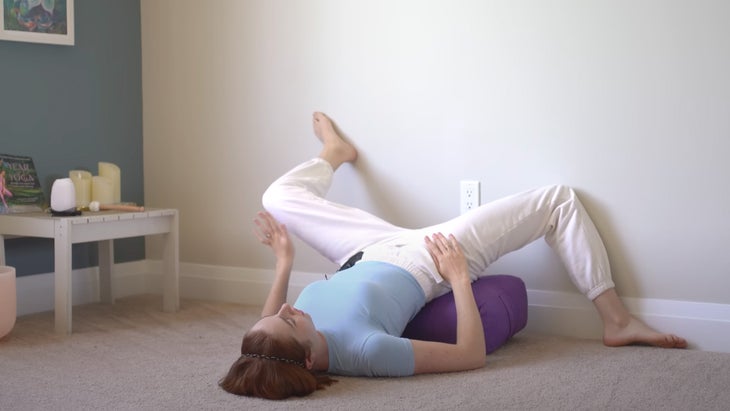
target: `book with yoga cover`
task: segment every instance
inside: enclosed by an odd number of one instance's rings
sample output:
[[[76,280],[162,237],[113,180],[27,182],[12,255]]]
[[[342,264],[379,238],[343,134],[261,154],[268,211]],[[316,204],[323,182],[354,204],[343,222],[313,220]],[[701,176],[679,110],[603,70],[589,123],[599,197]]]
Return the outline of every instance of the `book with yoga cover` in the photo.
[[[32,157],[0,154],[0,214],[42,211],[45,207],[45,200],[37,174]]]

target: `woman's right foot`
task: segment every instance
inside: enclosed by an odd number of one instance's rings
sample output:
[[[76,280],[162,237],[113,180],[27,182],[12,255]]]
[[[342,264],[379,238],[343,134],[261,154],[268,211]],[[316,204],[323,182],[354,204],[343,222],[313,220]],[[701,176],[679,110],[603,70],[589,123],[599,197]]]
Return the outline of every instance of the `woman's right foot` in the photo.
[[[610,288],[598,296],[593,301],[601,317],[604,327],[603,341],[605,345],[613,347],[638,344],[667,348],[686,348],[688,344],[684,338],[671,334],[658,332],[630,314],[618,296],[614,288]]]
[[[319,157],[327,161],[332,165],[333,169],[337,169],[342,163],[349,162],[354,162],[357,158],[358,154],[356,149],[349,143],[342,138],[335,130],[331,121],[324,113],[318,112],[313,113],[313,127],[315,134],[323,143],[323,147]]]
[[[630,317],[629,321],[625,324],[620,325],[616,324],[605,324],[603,341],[604,345],[614,347],[638,344],[641,345],[647,345],[665,348],[687,348],[687,342],[685,339],[672,334],[658,332],[634,317]]]

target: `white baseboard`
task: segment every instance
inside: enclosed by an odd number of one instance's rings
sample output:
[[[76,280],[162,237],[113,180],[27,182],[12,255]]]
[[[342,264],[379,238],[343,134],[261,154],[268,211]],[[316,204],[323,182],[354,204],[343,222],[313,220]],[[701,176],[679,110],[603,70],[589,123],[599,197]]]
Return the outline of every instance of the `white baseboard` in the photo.
[[[17,316],[54,310],[54,273],[47,273],[35,275],[18,277],[16,281],[17,297]],[[154,292],[154,282],[160,283],[160,271],[150,271],[151,264],[146,259],[134,262],[115,264],[112,285],[116,297],[120,297]],[[86,304],[99,301],[99,292],[98,267],[72,270],[72,297],[73,305]]]
[[[246,268],[201,265],[182,262],[180,266],[180,297],[218,301],[222,301],[253,305],[263,305],[270,285],[270,271]],[[162,294],[162,262],[157,260],[141,260],[132,262],[115,264],[113,275],[113,291],[115,298],[148,293]],[[18,316],[54,310],[54,273],[17,277],[17,310]],[[99,301],[98,267],[72,270],[72,297],[73,305],[86,304]],[[290,301],[293,302],[304,287],[311,282],[323,278],[319,275],[297,272],[292,275],[290,283]]]
[[[688,338],[691,348],[705,351],[730,352],[730,306],[725,304],[649,299],[623,298],[624,303],[631,312],[651,326],[661,330],[666,330]],[[272,279],[270,270],[180,263],[180,293],[183,298],[188,298],[230,302],[262,306]],[[580,294],[536,290],[528,290],[528,324],[525,331],[592,339],[601,339],[600,321],[591,303]],[[115,297],[152,293],[161,294],[161,261],[142,260],[136,262],[117,264],[114,269],[113,289]],[[18,277],[18,315],[53,310],[53,273]],[[98,301],[98,268],[88,268],[73,271],[73,304],[83,304]],[[294,272],[290,281],[289,300],[293,301],[307,284],[323,278],[321,274]]]
[[[673,333],[685,337],[689,342],[691,348],[705,351],[730,352],[730,305],[723,304],[651,299],[621,298],[629,311],[647,324],[656,329]],[[533,290],[528,290],[528,320],[527,331],[591,339],[599,339],[603,336],[600,319],[592,304],[580,294]]]

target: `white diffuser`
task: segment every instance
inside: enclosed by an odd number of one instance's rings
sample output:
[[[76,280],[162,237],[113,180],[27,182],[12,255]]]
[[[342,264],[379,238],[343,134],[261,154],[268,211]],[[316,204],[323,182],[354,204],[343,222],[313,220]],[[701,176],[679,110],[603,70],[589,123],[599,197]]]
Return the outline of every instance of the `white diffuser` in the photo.
[[[76,208],[76,200],[74,184],[70,178],[61,178],[54,181],[51,191],[51,210],[58,213],[73,212]]]

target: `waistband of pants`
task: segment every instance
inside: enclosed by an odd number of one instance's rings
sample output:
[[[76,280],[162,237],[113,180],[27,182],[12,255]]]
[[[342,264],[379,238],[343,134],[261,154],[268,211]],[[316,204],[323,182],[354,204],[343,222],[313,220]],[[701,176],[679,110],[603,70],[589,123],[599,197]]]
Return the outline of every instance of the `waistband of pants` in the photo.
[[[380,246],[371,246],[363,250],[360,261],[375,261],[388,263],[399,267],[410,273],[422,288],[427,302],[439,295],[443,293],[443,286],[427,271],[414,262],[412,256],[406,256],[402,255],[398,247]]]

